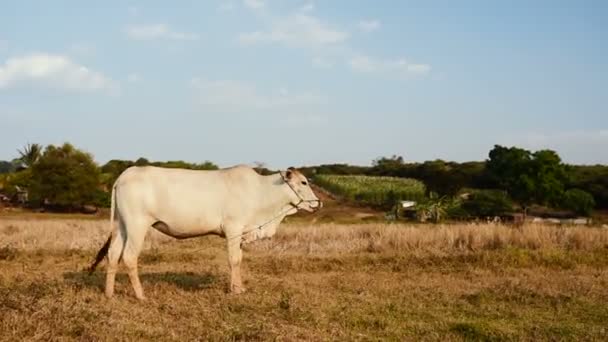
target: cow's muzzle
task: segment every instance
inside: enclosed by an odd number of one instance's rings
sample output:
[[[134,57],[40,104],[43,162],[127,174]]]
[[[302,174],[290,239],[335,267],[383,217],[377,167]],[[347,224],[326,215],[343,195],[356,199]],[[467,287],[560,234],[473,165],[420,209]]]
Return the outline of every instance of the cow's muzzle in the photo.
[[[315,212],[319,210],[323,207],[323,202],[321,200],[317,200],[315,201],[311,201],[309,205],[313,212]],[[316,205],[313,206],[313,202],[314,204],[316,201]]]

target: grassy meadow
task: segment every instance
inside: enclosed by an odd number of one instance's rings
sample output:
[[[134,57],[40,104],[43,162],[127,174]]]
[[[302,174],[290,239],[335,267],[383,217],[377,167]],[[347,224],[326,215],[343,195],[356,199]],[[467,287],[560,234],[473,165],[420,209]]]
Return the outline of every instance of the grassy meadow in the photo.
[[[608,340],[608,229],[530,225],[517,228],[498,225],[464,225],[302,224],[285,224],[273,240],[259,241],[244,247],[243,276],[248,292],[238,295],[228,294],[228,269],[223,238],[207,237],[177,241],[151,230],[140,260],[140,273],[147,301],[137,302],[125,273],[119,273],[115,297],[109,301],[103,296],[104,264],[91,277],[84,271],[108,235],[108,220],[0,218],[0,340],[12,341],[63,340],[103,341],[110,340],[292,341],[465,340]]]

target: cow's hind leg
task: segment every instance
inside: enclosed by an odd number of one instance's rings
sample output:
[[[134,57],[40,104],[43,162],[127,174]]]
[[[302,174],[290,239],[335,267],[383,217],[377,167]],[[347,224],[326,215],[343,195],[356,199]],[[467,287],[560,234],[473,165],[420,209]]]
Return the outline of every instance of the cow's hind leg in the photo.
[[[108,263],[107,267],[106,276],[105,295],[109,298],[113,296],[115,284],[115,277],[118,269],[118,265],[119,261],[124,249],[126,240],[126,233],[125,228],[123,223],[119,220],[118,229],[114,232],[108,253]]]
[[[127,226],[127,239],[123,253],[122,259],[128,271],[129,278],[137,299],[144,300],[145,298],[138,273],[138,258],[142,248],[148,229],[151,225],[145,220],[131,220],[126,222]]]

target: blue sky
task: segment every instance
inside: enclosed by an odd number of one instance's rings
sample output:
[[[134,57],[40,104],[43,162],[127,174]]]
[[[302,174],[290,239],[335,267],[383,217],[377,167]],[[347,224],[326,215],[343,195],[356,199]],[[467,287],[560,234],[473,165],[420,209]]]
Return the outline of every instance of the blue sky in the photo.
[[[192,162],[211,160],[222,166],[260,161],[272,167],[339,162],[367,165],[376,157],[397,154],[412,162],[439,158],[457,161],[484,160],[494,144],[514,145],[535,150],[543,148],[556,149],[567,163],[608,163],[608,1],[345,1],[212,0],[208,1],[105,1],[92,5],[75,1],[2,1],[0,13],[0,159],[12,159],[25,143],[58,144],[68,141],[88,151],[101,163],[114,159],[186,160]]]

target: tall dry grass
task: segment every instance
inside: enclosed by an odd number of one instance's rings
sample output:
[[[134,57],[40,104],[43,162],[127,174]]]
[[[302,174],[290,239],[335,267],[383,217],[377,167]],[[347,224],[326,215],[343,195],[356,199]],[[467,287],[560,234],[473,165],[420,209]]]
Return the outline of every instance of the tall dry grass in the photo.
[[[82,250],[100,248],[109,236],[110,228],[108,220],[58,219],[48,220],[16,219],[0,220],[0,247],[8,247],[26,250],[42,249],[47,250]],[[171,241],[171,238],[152,229],[147,238],[145,249],[149,248],[155,244]]]
[[[509,247],[532,249],[561,249],[588,250],[608,248],[608,229],[602,228],[534,225],[532,224],[517,228],[503,225],[487,224],[483,225],[469,224],[438,225],[374,224],[345,225],[335,224],[305,225],[301,224],[283,224],[274,239],[258,241],[246,246],[251,250],[303,254],[374,252],[427,252],[446,253],[464,251],[492,250]],[[100,247],[109,235],[109,221],[73,220],[15,220],[0,221],[0,247],[9,247],[27,250],[42,249],[58,250],[63,249],[92,249]],[[148,249],[159,244],[169,243],[174,240],[151,228],[144,248]]]
[[[437,226],[364,224],[358,225],[325,224],[321,225],[284,224],[275,238],[247,245],[243,270],[245,284],[249,291],[239,296],[228,295],[229,273],[224,240],[217,237],[194,239],[178,242],[151,229],[140,265],[140,276],[149,301],[142,303],[135,300],[124,267],[117,278],[116,297],[109,301],[102,295],[105,278],[102,268],[90,276],[84,269],[109,234],[108,220],[33,220],[0,218],[0,341],[69,340],[103,341],[120,339],[127,340],[179,341],[190,340],[231,341],[239,340],[339,341],[366,340],[411,341],[514,340],[607,340],[608,300],[608,229],[533,225],[517,228],[498,225],[453,225]]]
[[[282,228],[274,239],[258,242],[254,248],[285,252],[290,251],[299,253],[334,252],[358,252],[362,251],[379,252],[423,251],[434,252],[445,252],[492,250],[509,247],[532,249],[565,249],[588,250],[608,248],[608,229],[573,226],[552,226],[532,224],[521,227],[493,224],[412,225],[378,224],[346,225],[324,224],[313,226],[288,225]]]

